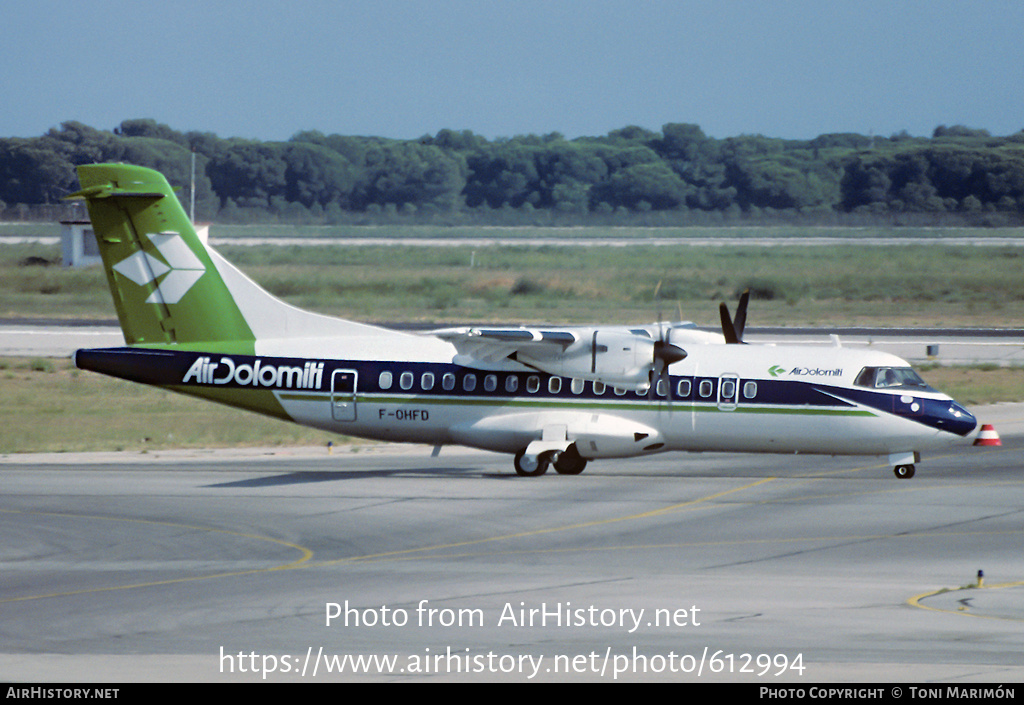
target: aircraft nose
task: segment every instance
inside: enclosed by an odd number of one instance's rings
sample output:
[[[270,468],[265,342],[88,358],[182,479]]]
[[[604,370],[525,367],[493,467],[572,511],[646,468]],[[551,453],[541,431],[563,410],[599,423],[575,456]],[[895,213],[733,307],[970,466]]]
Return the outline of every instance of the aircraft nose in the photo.
[[[947,431],[960,436],[966,436],[976,429],[978,423],[976,417],[972,414],[962,405],[955,401],[950,400],[939,422],[939,427]]]

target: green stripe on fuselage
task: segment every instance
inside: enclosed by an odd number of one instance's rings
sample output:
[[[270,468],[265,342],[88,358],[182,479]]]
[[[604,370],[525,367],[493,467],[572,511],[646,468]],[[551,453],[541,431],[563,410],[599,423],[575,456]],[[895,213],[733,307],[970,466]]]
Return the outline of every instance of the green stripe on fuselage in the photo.
[[[713,403],[695,404],[687,401],[665,402],[619,402],[599,400],[590,401],[529,399],[521,397],[438,397],[426,395],[396,396],[368,394],[364,395],[356,394],[355,403],[363,404],[419,405],[540,409],[622,411],[637,412],[688,413],[692,412],[803,415],[861,416],[872,417],[878,415],[864,408],[758,406],[740,405],[731,409],[722,409]],[[330,395],[322,392],[306,393],[287,392],[278,395],[282,401],[331,401]]]

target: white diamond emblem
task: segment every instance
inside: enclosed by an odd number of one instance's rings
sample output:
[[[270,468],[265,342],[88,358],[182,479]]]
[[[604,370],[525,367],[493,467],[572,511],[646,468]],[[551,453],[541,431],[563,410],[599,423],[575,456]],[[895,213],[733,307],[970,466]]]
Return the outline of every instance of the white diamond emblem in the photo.
[[[145,235],[153,244],[164,258],[166,263],[143,251],[138,251],[114,265],[113,269],[139,286],[153,282],[166,275],[158,286],[146,300],[146,303],[176,304],[205,273],[205,267],[176,231]]]

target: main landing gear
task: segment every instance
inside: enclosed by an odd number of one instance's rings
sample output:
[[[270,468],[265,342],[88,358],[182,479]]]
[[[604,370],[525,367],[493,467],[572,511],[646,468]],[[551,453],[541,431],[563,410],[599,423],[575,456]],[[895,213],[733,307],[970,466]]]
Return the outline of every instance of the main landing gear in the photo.
[[[545,474],[549,466],[553,465],[557,473],[565,475],[579,475],[584,469],[588,461],[581,457],[574,443],[563,451],[547,451],[535,456],[528,456],[524,450],[517,454],[514,459],[514,465],[516,473],[521,476],[533,477]]]

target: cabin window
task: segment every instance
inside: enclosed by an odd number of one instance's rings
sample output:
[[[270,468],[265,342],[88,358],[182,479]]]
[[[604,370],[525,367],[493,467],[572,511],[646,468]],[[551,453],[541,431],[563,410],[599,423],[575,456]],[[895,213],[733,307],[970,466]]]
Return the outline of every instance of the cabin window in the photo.
[[[506,392],[511,393],[515,393],[518,388],[518,377],[515,375],[509,375],[506,379],[505,384],[505,388]]]
[[[425,391],[432,389],[435,383],[435,375],[431,372],[425,372],[421,377],[421,389]]]
[[[692,390],[691,385],[691,381],[688,379],[684,379],[677,382],[676,396],[680,398],[686,398],[690,396]]]
[[[445,373],[442,378],[442,388],[447,391],[453,390],[455,386],[455,375],[451,373]]]
[[[488,392],[492,392],[496,390],[497,386],[497,376],[492,374],[485,376],[484,381],[484,389]]]
[[[624,396],[627,390],[624,388],[616,386],[613,389],[614,394],[618,396]]]
[[[722,381],[721,388],[721,399],[731,399],[735,397],[736,391],[736,384],[735,380],[727,379]]]
[[[527,378],[527,391],[532,394],[538,392],[540,388],[540,381],[538,376],[532,375]]]
[[[757,385],[756,381],[746,381],[743,386],[743,394],[744,398],[748,399],[752,399],[756,397],[757,393]]]
[[[593,393],[596,395],[603,395],[606,390],[606,385],[602,382],[598,381],[594,381],[592,387],[593,385]]]
[[[391,371],[384,370],[380,373],[378,382],[379,388],[383,390],[387,390],[391,388],[393,384],[393,376]]]
[[[660,397],[665,397],[667,394],[667,386],[665,380],[661,378],[659,378],[656,383],[655,390],[656,395]]]
[[[557,394],[561,391],[562,381],[561,377],[550,377],[548,384],[548,389],[549,393],[553,394]]]
[[[399,382],[400,387],[404,390],[408,390],[412,388],[414,378],[412,372],[404,372],[400,375]]]
[[[572,393],[578,395],[582,393],[585,387],[585,380],[573,378],[571,382],[570,388]]]
[[[475,374],[466,374],[463,379],[463,391],[471,392],[475,390],[477,383],[477,379]]]
[[[699,385],[698,390],[699,395],[704,398],[707,398],[712,396],[714,389],[714,385],[712,381],[708,380],[702,380]]]

